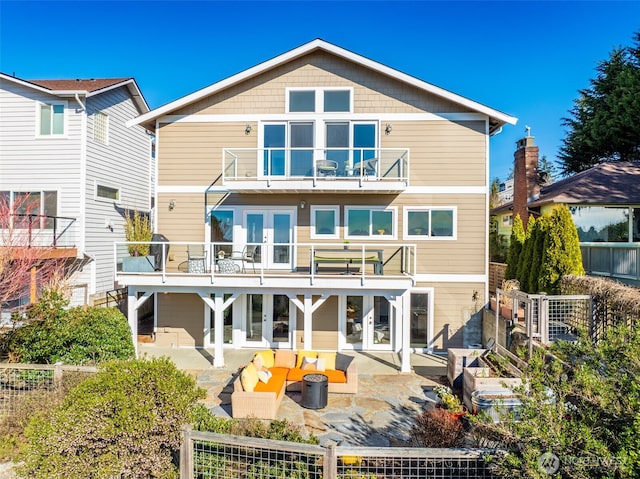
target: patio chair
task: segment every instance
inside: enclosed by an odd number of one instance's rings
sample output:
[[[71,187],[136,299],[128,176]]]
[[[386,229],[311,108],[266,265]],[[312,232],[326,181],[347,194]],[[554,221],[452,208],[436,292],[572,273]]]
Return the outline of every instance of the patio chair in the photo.
[[[252,270],[255,274],[255,263],[261,263],[261,245],[245,245],[242,252],[234,251],[230,258],[231,260],[240,261],[242,262],[242,273],[246,272],[245,264],[249,262],[252,266]]]
[[[206,252],[203,245],[197,244],[187,244],[187,249],[188,273],[206,273]]]
[[[336,161],[328,160],[318,160],[316,163],[317,172],[318,176],[331,177],[335,177],[337,172],[338,167],[338,163]]]

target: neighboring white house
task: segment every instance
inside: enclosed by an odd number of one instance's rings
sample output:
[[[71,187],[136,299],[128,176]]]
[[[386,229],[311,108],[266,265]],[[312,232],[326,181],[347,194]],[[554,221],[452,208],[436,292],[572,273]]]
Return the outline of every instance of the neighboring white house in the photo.
[[[151,151],[152,137],[143,126],[126,127],[126,122],[150,110],[133,78],[77,80],[25,80],[0,73],[0,193],[16,204],[26,195],[40,204],[32,212],[43,216],[35,220],[40,242],[46,241],[57,248],[69,248],[70,254],[84,261],[85,265],[73,278],[74,304],[90,303],[114,288],[113,242],[124,240],[124,210],[151,211],[154,191],[151,175],[154,168]]]

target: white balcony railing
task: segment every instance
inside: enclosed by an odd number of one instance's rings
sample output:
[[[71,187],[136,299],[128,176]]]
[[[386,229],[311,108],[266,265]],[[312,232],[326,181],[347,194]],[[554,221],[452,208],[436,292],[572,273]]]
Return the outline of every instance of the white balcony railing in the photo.
[[[416,245],[393,243],[388,244],[372,243],[365,244],[321,243],[270,243],[250,244],[175,242],[115,242],[114,247],[114,258],[118,278],[128,275],[172,276],[241,277],[290,276],[294,274],[311,278],[330,275],[349,276],[367,278],[413,277],[416,270]],[[128,251],[130,244],[149,244],[149,255],[142,257],[130,257]]]
[[[409,149],[366,148],[360,149],[336,148],[224,148],[223,153],[223,185],[232,182],[265,181],[269,187],[272,182],[295,181],[305,181],[314,186],[323,181],[345,181],[357,184],[366,181],[391,182],[408,184],[409,172]]]

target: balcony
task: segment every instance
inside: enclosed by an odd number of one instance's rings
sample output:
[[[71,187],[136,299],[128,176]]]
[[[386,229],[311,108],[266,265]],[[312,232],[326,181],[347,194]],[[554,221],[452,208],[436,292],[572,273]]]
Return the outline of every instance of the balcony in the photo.
[[[114,244],[114,260],[116,264],[116,280],[122,286],[155,286],[192,287],[217,285],[233,287],[323,287],[327,288],[371,286],[377,288],[397,289],[399,280],[412,284],[416,269],[416,246],[411,244],[389,244],[369,243],[365,244],[321,243],[271,243],[249,244],[173,242],[151,242],[149,256],[130,259],[128,253],[128,246],[132,242],[119,242]],[[132,267],[131,262],[140,265]]]
[[[57,257],[73,257],[77,255],[76,246],[77,242],[78,226],[76,218],[33,214],[11,214],[10,225],[0,226],[0,246],[19,248],[41,248],[44,257],[50,258]]]
[[[316,191],[336,193],[398,193],[406,189],[409,183],[409,149],[345,149],[329,148],[321,149],[299,148],[236,148],[223,150],[223,163],[222,184],[232,190],[250,193]]]

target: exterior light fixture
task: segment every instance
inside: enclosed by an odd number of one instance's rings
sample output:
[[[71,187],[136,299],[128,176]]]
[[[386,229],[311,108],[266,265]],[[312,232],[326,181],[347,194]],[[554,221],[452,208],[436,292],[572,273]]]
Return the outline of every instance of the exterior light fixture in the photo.
[[[173,211],[175,207],[175,200],[171,199],[168,206],[169,211]]]
[[[387,123],[384,132],[385,130],[385,134],[388,135],[391,133],[392,129],[392,125],[389,123]]]
[[[251,124],[247,124],[245,127],[245,135],[249,135],[251,133],[252,129],[252,128]]]

